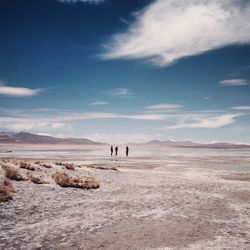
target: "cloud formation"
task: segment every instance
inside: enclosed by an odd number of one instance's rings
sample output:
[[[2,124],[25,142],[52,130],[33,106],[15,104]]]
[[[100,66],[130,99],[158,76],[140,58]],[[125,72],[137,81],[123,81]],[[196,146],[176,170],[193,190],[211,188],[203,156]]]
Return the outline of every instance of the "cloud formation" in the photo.
[[[156,0],[139,12],[135,13],[135,22],[131,24],[127,31],[113,36],[110,43],[106,45],[106,52],[102,57],[106,59],[122,58],[133,59],[148,59],[154,64],[160,66],[165,66],[170,64],[181,58],[200,54],[214,49],[237,44],[250,44],[250,2],[242,0],[167,0]]]
[[[0,95],[5,95],[15,97],[22,97],[33,96],[38,95],[41,90],[37,89],[33,89],[21,87],[15,87],[3,85],[5,83],[1,81],[0,82]]]
[[[99,106],[106,105],[110,103],[106,101],[102,101],[100,100],[98,101],[97,101],[90,103],[90,105]]]
[[[228,80],[224,80],[219,82],[220,85],[223,86],[243,86],[248,85],[248,84],[247,80],[243,79],[232,79]]]
[[[236,118],[242,116],[250,114],[241,112],[249,110],[243,106],[242,111],[236,107],[233,113],[232,109],[223,111],[219,110],[202,110],[188,111],[182,110],[172,113],[144,113],[142,112],[130,114],[106,112],[79,112],[58,110],[56,111],[46,111],[41,109],[39,113],[36,109],[24,110],[0,109],[0,129],[15,131],[26,131],[42,133],[53,133],[63,131],[73,131],[74,125],[87,120],[114,120],[121,119],[125,120],[147,122],[161,124],[162,129],[183,129],[187,128],[192,129],[200,128],[207,129],[214,129],[236,123]]]
[[[179,110],[181,107],[182,109],[182,105],[177,104],[161,103],[162,104],[157,104],[144,107],[148,110],[145,112],[171,112]]]
[[[63,3],[67,3],[71,4],[80,2],[84,3],[95,4],[103,3],[105,0],[56,0]]]
[[[194,128],[208,128],[206,129],[219,128],[228,125],[229,125],[235,122],[235,118],[244,115],[242,114],[233,114],[227,113],[229,114],[225,114],[206,116],[201,116],[185,117],[179,121],[175,125],[167,127],[169,129],[175,129]]]
[[[237,107],[232,107],[232,109],[237,110],[247,110],[248,111],[249,110],[250,112],[250,106],[235,106]]]
[[[62,131],[63,132],[67,131],[71,131],[71,127],[69,124],[58,122],[54,122],[49,120],[43,119],[28,118],[14,117],[0,117],[0,125],[1,129],[6,129],[9,131],[16,131],[18,132],[23,131],[41,133],[45,133],[49,132],[50,133]]]
[[[134,98],[135,98],[134,93],[130,90],[126,88],[117,88],[113,90],[111,90],[109,94],[114,97],[121,98],[129,99]]]
[[[91,140],[105,143],[110,142],[108,143],[114,144],[119,143],[119,144],[135,142],[139,143],[143,143],[154,139],[159,137],[159,138],[163,138],[161,137],[157,134],[152,134],[154,135],[142,133],[98,133],[92,133],[85,136],[84,136]]]

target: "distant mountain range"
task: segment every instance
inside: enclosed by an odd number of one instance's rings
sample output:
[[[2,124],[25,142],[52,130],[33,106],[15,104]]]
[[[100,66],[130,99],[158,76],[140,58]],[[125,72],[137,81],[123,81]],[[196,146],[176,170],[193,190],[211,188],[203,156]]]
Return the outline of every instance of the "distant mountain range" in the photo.
[[[173,141],[169,140],[165,141],[153,140],[143,144],[146,145],[155,145],[162,146],[175,147],[194,148],[250,148],[250,145],[244,144],[223,143],[200,143],[189,141]]]
[[[32,134],[27,132],[21,132],[17,133],[13,132],[0,132],[0,143],[23,144],[62,144],[75,145],[73,144],[80,145],[105,145],[105,143],[96,142],[85,138],[58,138],[50,136]],[[135,145],[157,146],[172,147],[195,148],[250,148],[250,145],[243,144],[223,143],[200,143],[189,141],[177,141],[167,140],[165,141],[153,140],[148,142],[140,144]]]
[[[0,143],[7,143],[28,144],[70,144],[99,145],[103,144],[104,143],[95,142],[85,138],[57,138],[49,136],[39,135],[29,133],[25,132],[13,133],[15,132],[0,132]]]

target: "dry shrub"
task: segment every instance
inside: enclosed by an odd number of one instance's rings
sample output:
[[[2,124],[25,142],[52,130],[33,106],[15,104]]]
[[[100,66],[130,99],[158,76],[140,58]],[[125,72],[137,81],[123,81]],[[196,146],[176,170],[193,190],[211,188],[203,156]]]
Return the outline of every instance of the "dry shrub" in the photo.
[[[75,167],[73,163],[65,163],[64,166],[66,169],[75,171]]]
[[[41,176],[30,174],[32,173],[28,173],[27,176],[29,177],[30,181],[31,181],[36,184],[45,184],[48,183],[44,181]]]
[[[33,163],[40,165],[42,163],[38,160],[37,160]]]
[[[9,163],[11,161],[8,159],[2,159],[2,162],[5,163]]]
[[[31,166],[31,164],[30,163],[25,161],[21,161],[20,164],[20,168],[27,169],[25,170],[35,171],[36,170],[35,167]]]
[[[12,160],[12,163],[15,165],[19,165],[19,162],[16,160]]]
[[[50,169],[48,168],[52,168],[52,166],[46,163],[40,163],[40,166]]]
[[[71,176],[66,173],[62,172],[57,172],[52,175],[52,176],[56,183],[62,187],[70,187],[86,189],[95,189],[100,187],[100,186],[97,180],[92,177],[87,177]]]
[[[0,202],[5,202],[9,200],[13,199],[13,198],[15,191],[14,187],[13,186],[10,181],[6,179],[1,185],[0,183]]]
[[[86,165],[86,167],[97,169],[104,170],[109,170],[118,171],[118,168],[114,166],[105,165],[101,164],[92,164],[90,165]]]
[[[21,181],[26,181],[27,179],[26,177],[21,174],[18,170],[12,167],[8,166],[3,166],[3,168],[5,171],[5,176],[10,179],[12,180]]]
[[[55,165],[62,166],[63,166],[67,169],[69,170],[73,170],[74,172],[75,168],[75,165],[73,163],[69,163],[55,162]]]
[[[62,166],[64,164],[61,162],[55,162],[55,165]]]

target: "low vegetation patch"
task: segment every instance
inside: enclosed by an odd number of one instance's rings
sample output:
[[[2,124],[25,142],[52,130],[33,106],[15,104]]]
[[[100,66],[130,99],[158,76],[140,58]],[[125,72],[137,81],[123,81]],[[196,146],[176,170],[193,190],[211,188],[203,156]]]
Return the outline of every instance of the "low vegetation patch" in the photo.
[[[12,184],[9,180],[6,179],[1,185],[0,183],[0,202],[5,202],[10,200],[13,199],[14,193],[15,195],[15,190]]]
[[[50,164],[42,162],[43,161],[37,160],[33,163],[36,164],[42,167],[48,168],[52,168],[52,166]]]
[[[45,182],[41,176],[30,174],[29,177],[30,181],[36,184],[45,184],[48,182]]]
[[[31,166],[31,164],[30,163],[25,161],[21,161],[20,164],[20,168],[27,169],[25,170],[35,171],[36,170],[35,167]]]
[[[75,176],[71,176],[66,173],[62,172],[57,172],[52,175],[52,176],[56,183],[62,187],[69,187],[87,189],[95,189],[100,187],[100,185],[97,180],[92,177],[88,177],[82,176],[83,177]]]
[[[41,166],[45,168],[48,168],[49,169],[53,167],[49,164],[45,163],[40,163],[40,167]]]
[[[3,168],[5,171],[5,176],[10,179],[12,180],[21,181],[26,181],[27,179],[26,177],[21,174],[18,170],[12,167],[8,166],[3,166]]]
[[[1,161],[4,163],[9,163],[11,161],[8,159],[2,159]]]
[[[64,166],[66,169],[75,171],[75,165],[72,163],[68,163],[56,162],[55,165],[62,166]]]
[[[70,163],[66,163],[65,162],[64,167],[69,170],[75,171],[75,167],[74,164]]]
[[[109,170],[118,171],[118,168],[114,166],[99,164],[89,164],[91,165],[86,165],[86,167],[91,168],[105,170]]]

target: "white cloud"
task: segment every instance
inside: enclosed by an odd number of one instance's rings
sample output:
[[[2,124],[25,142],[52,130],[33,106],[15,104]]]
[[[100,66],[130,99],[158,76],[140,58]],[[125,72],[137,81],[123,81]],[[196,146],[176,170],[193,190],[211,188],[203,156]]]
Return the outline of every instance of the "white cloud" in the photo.
[[[232,109],[237,110],[250,110],[250,106],[235,106],[237,107],[232,107]]]
[[[163,121],[168,119],[169,117],[168,115],[160,114],[144,114],[138,113],[140,114],[126,115],[120,115],[120,118],[127,119],[137,120],[154,121]]]
[[[172,126],[169,126],[168,129],[174,129],[193,128],[219,128],[224,126],[229,125],[235,122],[235,118],[244,115],[242,114],[223,114],[221,115],[214,115],[209,117],[205,116],[206,117],[202,116],[187,117],[183,119],[176,124]]]
[[[60,114],[56,117],[57,121],[78,121],[85,120],[102,119],[107,119],[118,118],[120,117],[119,114],[114,113],[102,112],[73,112],[69,113],[66,113]]]
[[[95,105],[97,106],[100,105],[106,105],[110,103],[106,101],[104,101],[98,100],[100,101],[96,101],[89,104],[92,105],[96,106]]]
[[[102,3],[107,0],[56,0],[63,3],[69,3],[71,4],[81,2],[83,3],[96,4]]]
[[[146,122],[151,124],[157,121],[157,129],[159,129],[158,125],[165,130],[166,129],[202,128],[206,129],[219,128],[228,125],[233,124],[237,125],[236,118],[245,115],[249,115],[246,113],[242,113],[239,108],[235,107],[235,111],[221,110],[202,110],[188,111],[182,110],[172,113],[161,113],[163,112],[155,113],[137,113],[129,114],[101,112],[78,112],[58,110],[56,112],[44,111],[37,112],[37,109],[28,111],[4,109],[0,109],[0,129],[15,131],[27,131],[39,133],[63,133],[66,131],[73,132],[80,122],[95,120],[112,120],[123,119],[129,121],[137,121]],[[244,106],[242,110],[246,110],[248,106]]]
[[[159,137],[160,136],[156,134],[152,135],[143,133],[111,133],[113,134],[105,133],[91,133],[93,134],[89,134],[82,136],[95,141],[107,143],[108,142],[112,144],[122,144],[135,142],[138,143],[143,143],[154,139]]]
[[[29,96],[33,96],[38,94],[39,92],[39,90],[32,89],[20,87],[3,86],[0,86],[0,94],[4,95],[20,97]]]
[[[135,98],[135,97],[132,91],[126,88],[117,88],[115,89],[110,91],[110,95],[114,97],[121,98],[129,99],[134,98]]]
[[[33,96],[38,95],[41,90],[37,89],[33,89],[21,87],[14,87],[10,86],[2,85],[4,83],[0,81],[0,95],[4,95],[16,97],[20,97]]]
[[[182,105],[176,104],[162,103],[160,104],[152,105],[144,107],[149,111],[146,112],[171,112],[179,110],[181,107],[182,109]]]
[[[38,118],[30,116],[25,118],[21,117],[0,117],[0,128],[3,128],[12,131],[24,131],[41,133],[54,131],[57,132],[61,130],[64,131],[70,131],[72,126],[68,125],[70,124],[53,121],[49,119],[45,118]]]
[[[243,79],[231,79],[227,80],[224,80],[219,82],[220,85],[223,86],[243,86],[248,85],[248,84],[247,80]]]
[[[56,121],[61,121],[59,122],[68,121],[75,121],[88,120],[109,119],[123,119],[138,120],[159,121],[168,119],[169,116],[164,114],[146,114],[142,113],[134,114],[126,114],[102,112],[78,112],[72,113],[73,112],[69,113],[60,114],[55,117],[46,119],[56,119]]]
[[[139,12],[135,13],[136,21],[129,27],[127,32],[114,35],[110,43],[106,45],[106,52],[102,57],[106,59],[122,58],[135,59],[148,59],[153,63],[160,66],[168,65],[181,58],[196,55],[218,48],[236,44],[250,44],[250,2],[242,0],[167,0],[156,0]]]
[[[72,128],[70,126],[64,123],[58,122],[53,122],[55,123],[51,123],[51,125],[50,125],[52,129],[65,129],[69,130]]]

